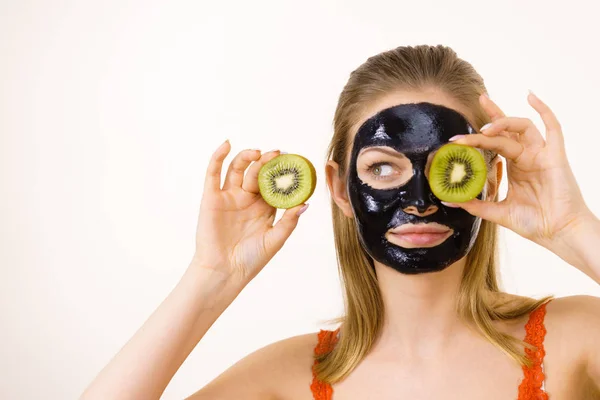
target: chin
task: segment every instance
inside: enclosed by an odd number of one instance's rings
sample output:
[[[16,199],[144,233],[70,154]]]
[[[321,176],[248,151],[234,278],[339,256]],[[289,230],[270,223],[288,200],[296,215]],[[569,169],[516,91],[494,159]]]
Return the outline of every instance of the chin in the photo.
[[[374,258],[380,263],[403,274],[410,275],[439,272],[444,270],[463,257],[459,253],[448,253],[448,251],[435,251],[443,249],[433,248],[423,248],[405,249],[391,243],[384,255],[382,253],[379,258]]]

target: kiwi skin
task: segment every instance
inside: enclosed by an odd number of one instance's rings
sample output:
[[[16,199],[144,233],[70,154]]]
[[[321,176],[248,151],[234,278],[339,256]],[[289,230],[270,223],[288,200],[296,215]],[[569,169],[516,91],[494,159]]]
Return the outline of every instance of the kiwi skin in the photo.
[[[267,204],[279,209],[289,209],[301,204],[308,200],[314,192],[317,180],[316,171],[313,164],[306,158],[297,154],[283,154],[274,158],[261,167],[258,176],[259,190],[261,195]],[[281,164],[286,162],[297,163],[301,170],[301,179],[309,180],[300,184],[309,185],[298,192],[289,195],[281,194],[274,194],[271,189],[273,184],[271,178],[270,173],[277,168]]]
[[[470,146],[453,143],[449,143],[439,148],[432,159],[428,177],[431,190],[436,197],[443,201],[454,203],[459,203],[471,200],[478,196],[484,188],[487,177],[487,165],[483,156],[476,148]],[[454,172],[465,174],[462,181],[450,186],[448,182],[448,177]],[[463,170],[457,170],[460,166],[462,163]]]

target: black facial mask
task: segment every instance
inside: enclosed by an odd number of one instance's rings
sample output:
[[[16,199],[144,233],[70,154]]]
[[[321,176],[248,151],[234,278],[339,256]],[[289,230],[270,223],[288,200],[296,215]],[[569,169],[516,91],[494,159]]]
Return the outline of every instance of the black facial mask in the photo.
[[[471,248],[479,231],[481,220],[460,208],[445,207],[431,192],[425,170],[429,154],[448,142],[453,135],[474,133],[474,129],[460,113],[446,107],[429,103],[399,105],[383,110],[363,123],[355,136],[350,163],[347,184],[349,197],[357,224],[361,243],[369,255],[379,262],[405,274],[413,274],[440,271],[466,255]],[[386,146],[394,149],[409,159],[412,164],[412,177],[402,186],[389,189],[375,189],[361,180],[357,170],[357,160],[361,150],[375,146]],[[453,234],[438,246],[426,248],[405,248],[389,242],[386,237],[388,230],[407,223],[419,224],[433,222],[447,226],[453,230]],[[425,217],[405,212],[416,209],[421,214],[437,207],[437,211]]]

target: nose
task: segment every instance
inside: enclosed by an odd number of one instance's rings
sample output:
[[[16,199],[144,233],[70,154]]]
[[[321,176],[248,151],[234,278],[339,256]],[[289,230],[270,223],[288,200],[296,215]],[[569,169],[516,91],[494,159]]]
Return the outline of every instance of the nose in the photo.
[[[422,170],[415,170],[411,182],[410,187],[406,194],[410,193],[405,199],[402,209],[406,213],[421,217],[425,217],[438,211],[438,207],[433,200],[433,194],[430,189],[429,184]]]
[[[415,215],[421,217],[425,217],[429,215],[433,214],[438,211],[438,207],[435,205],[430,205],[425,208],[425,205],[421,206],[421,207],[414,205],[410,205],[407,207],[403,208],[404,213]]]

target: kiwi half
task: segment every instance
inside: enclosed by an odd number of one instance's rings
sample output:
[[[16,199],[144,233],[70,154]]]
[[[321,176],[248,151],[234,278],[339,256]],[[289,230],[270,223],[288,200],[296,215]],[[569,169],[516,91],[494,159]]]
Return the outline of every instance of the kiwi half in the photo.
[[[466,202],[478,196],[482,191],[486,181],[487,175],[487,168],[485,160],[483,156],[476,148],[465,145],[451,143],[442,146],[438,149],[431,162],[428,178],[429,178],[429,184],[434,195],[443,201],[455,203]]]
[[[258,181],[260,193],[264,200],[270,205],[276,208],[285,209],[291,208],[303,203],[310,198],[314,191],[316,186],[316,172],[312,163],[306,158],[296,154],[284,154],[278,156],[271,160],[261,167],[258,177]]]

